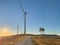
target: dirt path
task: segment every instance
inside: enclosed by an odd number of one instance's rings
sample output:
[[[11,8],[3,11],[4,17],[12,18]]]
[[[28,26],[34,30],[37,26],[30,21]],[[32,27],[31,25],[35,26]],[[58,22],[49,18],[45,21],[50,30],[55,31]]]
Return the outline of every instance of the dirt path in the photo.
[[[27,36],[26,38],[25,36],[25,39],[21,41],[20,41],[14,45],[33,45],[32,40],[30,37],[31,36]]]

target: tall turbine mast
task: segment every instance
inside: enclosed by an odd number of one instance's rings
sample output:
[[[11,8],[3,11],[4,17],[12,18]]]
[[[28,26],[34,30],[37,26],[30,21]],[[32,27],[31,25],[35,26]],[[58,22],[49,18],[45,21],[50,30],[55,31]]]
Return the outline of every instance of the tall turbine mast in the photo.
[[[26,34],[26,16],[27,12],[23,9],[23,7],[19,1],[20,8],[21,8],[24,15],[24,34]]]
[[[17,34],[18,36],[19,27],[17,24]]]

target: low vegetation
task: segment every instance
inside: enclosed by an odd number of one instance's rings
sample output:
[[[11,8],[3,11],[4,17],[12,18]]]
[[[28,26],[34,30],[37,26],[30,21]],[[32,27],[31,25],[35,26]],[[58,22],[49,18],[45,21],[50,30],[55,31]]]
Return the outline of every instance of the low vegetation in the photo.
[[[41,36],[31,35],[27,35],[27,36],[31,36],[32,41],[34,45],[60,45],[60,36]],[[18,42],[22,40],[26,37],[25,35],[14,35],[12,36],[2,37],[2,40],[0,41],[0,45],[13,45]]]
[[[13,45],[19,41],[23,40],[25,36],[23,35],[14,35],[12,36],[2,37],[2,39],[0,43],[0,45]]]
[[[54,37],[50,36],[52,37],[44,36],[32,36],[32,40],[34,44],[35,45],[60,45],[60,37],[58,38],[59,37]]]

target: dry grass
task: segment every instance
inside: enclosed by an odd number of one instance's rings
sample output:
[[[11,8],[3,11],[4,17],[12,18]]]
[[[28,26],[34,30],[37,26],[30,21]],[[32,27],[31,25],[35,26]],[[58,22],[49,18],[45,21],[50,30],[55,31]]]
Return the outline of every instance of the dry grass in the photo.
[[[25,36],[24,35],[22,36],[23,35],[17,36],[15,34],[15,36],[3,37],[2,42],[1,40],[0,45],[13,45],[19,41],[23,40]]]
[[[53,37],[43,36],[31,36],[33,44],[36,45],[60,45],[60,37],[55,37],[57,38]],[[15,34],[15,36],[3,37],[3,39],[0,43],[0,45],[13,45],[18,42],[22,40],[27,36],[23,35],[20,35],[16,36]]]
[[[33,36],[32,38],[34,45],[60,45],[60,38],[59,40],[57,36],[57,39],[50,37],[43,36],[45,37],[41,36],[40,37],[38,36]]]

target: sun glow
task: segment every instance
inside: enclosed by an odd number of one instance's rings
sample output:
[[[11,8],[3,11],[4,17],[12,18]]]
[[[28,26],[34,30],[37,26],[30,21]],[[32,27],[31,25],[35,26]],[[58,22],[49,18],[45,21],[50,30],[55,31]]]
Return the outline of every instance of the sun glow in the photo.
[[[2,27],[4,28],[0,28],[0,36],[10,36],[12,34],[10,30],[10,28],[6,27]]]

